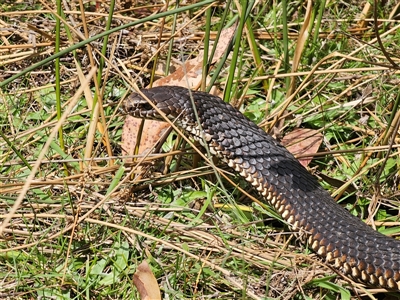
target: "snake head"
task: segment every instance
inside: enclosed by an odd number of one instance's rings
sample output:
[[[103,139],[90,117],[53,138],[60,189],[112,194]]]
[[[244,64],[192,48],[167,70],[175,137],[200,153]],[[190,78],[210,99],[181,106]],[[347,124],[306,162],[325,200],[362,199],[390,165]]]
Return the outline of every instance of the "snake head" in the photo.
[[[170,119],[173,120],[182,115],[192,112],[192,109],[188,102],[182,105],[179,101],[182,97],[182,88],[170,86],[164,86],[162,87],[157,87],[149,89],[144,89],[140,91],[147,97],[145,98],[138,93],[133,93],[123,102],[122,109],[124,113],[135,117],[149,119],[162,120],[164,119],[154,107],[155,106]],[[187,93],[190,92],[186,89]]]

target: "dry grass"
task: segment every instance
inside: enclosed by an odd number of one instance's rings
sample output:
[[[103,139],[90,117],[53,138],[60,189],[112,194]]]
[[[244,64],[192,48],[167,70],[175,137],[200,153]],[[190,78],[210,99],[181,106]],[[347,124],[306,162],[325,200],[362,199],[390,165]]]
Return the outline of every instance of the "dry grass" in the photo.
[[[137,266],[143,259],[149,261],[165,299],[270,299],[378,299],[396,299],[382,290],[366,288],[336,274],[303,244],[300,237],[291,233],[274,212],[251,201],[256,194],[231,170],[219,165],[219,170],[232,179],[233,184],[224,179],[224,187],[217,184],[216,176],[210,164],[196,161],[193,149],[170,135],[163,148],[171,152],[136,157],[134,162],[124,163],[120,144],[124,119],[116,107],[132,90],[133,85],[145,87],[154,79],[164,77],[166,62],[174,71],[180,60],[196,57],[204,47],[205,23],[210,22],[210,40],[216,40],[220,24],[233,23],[242,12],[243,4],[232,2],[224,21],[225,5],[215,3],[210,11],[211,19],[206,18],[206,4],[190,2],[198,7],[173,14],[175,3],[166,10],[163,1],[154,1],[149,5],[143,1],[117,1],[112,18],[108,18],[111,3],[70,1],[63,11],[65,16],[60,28],[56,28],[56,3],[44,0],[33,5],[27,2],[11,1],[0,3],[0,123],[0,219],[0,297],[12,299],[138,299],[138,294],[131,280]],[[218,62],[209,72],[216,77],[211,85],[253,120],[279,138],[296,127],[312,128],[323,133],[324,141],[310,168],[351,212],[368,221],[384,233],[396,237],[400,233],[398,185],[398,66],[398,45],[399,31],[395,3],[389,2],[378,10],[378,28],[383,47],[379,45],[374,26],[372,8],[358,3],[327,3],[319,22],[317,4],[289,3],[286,10],[260,1],[255,4],[244,30],[237,40],[240,46],[218,69]],[[109,34],[106,44],[102,40],[107,34],[108,20],[110,28],[126,27]],[[288,34],[284,35],[283,13],[288,17]],[[57,37],[59,37],[59,63],[50,56],[57,54]],[[152,17],[166,11],[164,18]],[[284,66],[286,56],[291,64]],[[368,17],[361,18],[363,9]]]

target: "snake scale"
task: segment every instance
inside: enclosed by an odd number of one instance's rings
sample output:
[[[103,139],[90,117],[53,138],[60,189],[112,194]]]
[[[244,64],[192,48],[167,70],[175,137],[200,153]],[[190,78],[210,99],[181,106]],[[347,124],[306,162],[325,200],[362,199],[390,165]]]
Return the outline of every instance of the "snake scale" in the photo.
[[[328,192],[321,187],[318,182],[294,157],[290,152],[236,109],[219,98],[204,92],[194,91],[175,86],[161,86],[140,91],[171,120],[178,126],[205,146],[209,147],[211,153],[217,156],[234,169],[257,190],[261,197],[273,206],[291,226],[293,230],[302,232],[307,238],[310,247],[330,265],[359,282],[372,286],[378,286],[389,289],[400,290],[400,241],[390,238],[375,231],[335,202]],[[134,117],[164,120],[149,103],[137,93],[133,93],[123,103],[124,112]],[[192,104],[194,103],[198,116],[199,125]]]

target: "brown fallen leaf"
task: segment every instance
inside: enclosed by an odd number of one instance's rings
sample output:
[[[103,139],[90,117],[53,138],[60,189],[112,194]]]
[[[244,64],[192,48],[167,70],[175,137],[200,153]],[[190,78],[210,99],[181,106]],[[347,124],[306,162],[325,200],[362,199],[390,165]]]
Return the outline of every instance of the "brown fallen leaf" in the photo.
[[[168,123],[145,120],[143,131],[144,135],[142,135],[141,140],[138,151],[139,154],[147,154],[155,144],[164,134],[168,129],[169,126]],[[142,120],[127,115],[123,126],[122,139],[121,137],[123,155],[133,155],[135,150],[136,143],[139,129]],[[132,162],[132,158],[127,158],[126,161],[128,162]]]
[[[133,282],[137,289],[139,293],[141,300],[161,300],[161,293],[157,281],[148,264],[147,261],[144,260],[138,267],[133,277]]]
[[[305,168],[311,161],[313,156],[318,150],[323,138],[322,134],[316,130],[310,129],[297,128],[295,129],[284,137],[281,142],[293,155],[310,155],[306,158],[300,158],[299,161]]]
[[[178,67],[175,72],[164,78],[162,78],[154,82],[153,87],[160,86],[164,86],[168,85],[179,86],[193,88],[197,88],[200,84],[203,76],[202,71],[203,63],[204,51],[200,51],[198,56],[185,62],[182,66]],[[211,64],[215,64],[223,55],[228,47],[234,35],[236,29],[236,25],[235,25],[223,30],[217,43],[216,50],[212,59]],[[211,46],[209,50],[211,52],[212,48]]]

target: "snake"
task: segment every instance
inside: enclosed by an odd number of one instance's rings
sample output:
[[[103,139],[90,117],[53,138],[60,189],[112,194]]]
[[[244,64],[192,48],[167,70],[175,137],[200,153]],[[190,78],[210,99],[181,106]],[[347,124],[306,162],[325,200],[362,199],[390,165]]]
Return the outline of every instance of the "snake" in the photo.
[[[308,246],[330,266],[357,282],[373,287],[380,287],[392,290],[400,291],[400,241],[377,232],[336,202],[326,190],[322,188],[318,181],[284,146],[246,117],[238,110],[218,97],[208,93],[177,86],[161,86],[141,90],[142,94],[134,92],[125,99],[121,107],[125,114],[139,118],[165,121],[165,117],[174,122],[179,129],[196,140],[203,146],[209,148],[210,153],[218,157],[254,187],[260,196],[260,200],[267,203],[275,209],[289,225],[293,231],[300,232]]]

